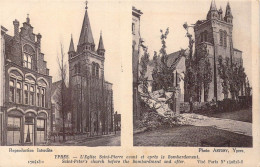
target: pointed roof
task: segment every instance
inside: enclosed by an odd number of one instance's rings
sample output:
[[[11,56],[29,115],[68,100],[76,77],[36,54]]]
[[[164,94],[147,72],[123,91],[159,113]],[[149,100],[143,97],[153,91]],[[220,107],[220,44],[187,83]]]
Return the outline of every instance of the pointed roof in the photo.
[[[100,36],[98,47],[98,50],[105,50],[104,47],[102,36],[102,32],[101,31]]]
[[[219,11],[222,15],[223,11],[221,5]]]
[[[73,39],[71,34],[71,39],[69,48],[69,52],[75,52]]]
[[[79,40],[78,45],[81,45],[85,43],[90,43],[94,44],[94,41],[91,28],[88,14],[87,9],[87,5],[86,8],[84,9],[86,9],[84,18],[81,31]]]
[[[228,2],[226,7],[226,11],[225,16],[231,16],[232,18],[232,14],[229,2]]]
[[[230,6],[229,2],[227,2],[226,10],[227,9],[231,9]]]
[[[210,8],[210,11],[215,10],[217,10],[215,2],[215,0],[212,0]]]

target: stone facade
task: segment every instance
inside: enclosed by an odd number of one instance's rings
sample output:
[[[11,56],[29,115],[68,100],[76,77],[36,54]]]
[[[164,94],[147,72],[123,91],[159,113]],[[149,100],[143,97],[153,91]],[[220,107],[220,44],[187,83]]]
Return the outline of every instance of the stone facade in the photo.
[[[132,9],[132,64],[133,82],[133,112],[134,120],[137,120],[140,116],[140,106],[138,98],[138,82],[139,64],[140,46],[142,43],[141,44],[140,25],[140,17],[143,13],[139,10],[137,10],[134,6]]]
[[[225,15],[223,13],[222,8],[218,9],[217,8],[214,0],[211,3],[210,9],[208,12],[206,20],[198,20],[195,25],[194,29],[195,35],[195,49],[197,53],[204,47],[207,49],[212,71],[213,76],[213,80],[210,85],[208,97],[208,101],[215,100],[223,100],[224,96],[222,90],[221,80],[218,74],[218,65],[219,67],[218,60],[219,56],[222,56],[224,58],[229,57],[232,63],[237,63],[243,66],[242,51],[238,50],[233,47],[232,35],[233,27],[233,18],[230,5],[231,4],[227,3]],[[204,101],[204,96],[202,91],[201,101]]]
[[[5,43],[4,48],[5,49],[4,60],[5,65],[4,72],[4,78],[1,74],[1,79],[4,79],[5,91],[0,92],[4,92],[3,130],[2,137],[2,145],[37,145],[47,140],[47,135],[50,130],[50,119],[51,103],[50,99],[52,78],[49,74],[49,70],[46,66],[46,61],[44,61],[44,55],[41,51],[41,34],[34,35],[33,28],[30,23],[30,19],[28,16],[19,31],[19,21],[15,20],[13,23],[14,27],[14,37],[6,34],[4,36]]]
[[[105,81],[104,72],[105,50],[104,48],[102,34],[100,36],[98,48],[96,51],[89,18],[86,6],[86,9],[81,31],[78,44],[77,46],[77,50],[74,49],[74,43],[72,37],[71,40],[68,54],[69,56],[69,85],[72,90],[72,96],[71,94],[72,102],[72,128],[74,132],[83,133],[90,133],[90,135],[95,135],[106,134],[113,131],[113,97],[112,84]]]

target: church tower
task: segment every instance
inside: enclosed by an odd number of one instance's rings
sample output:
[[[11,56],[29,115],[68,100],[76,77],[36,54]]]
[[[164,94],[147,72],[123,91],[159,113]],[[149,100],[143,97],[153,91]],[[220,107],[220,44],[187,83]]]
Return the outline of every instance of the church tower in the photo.
[[[68,53],[69,61],[69,82],[72,93],[71,92],[72,104],[71,110],[72,114],[72,124],[74,132],[83,133],[88,132],[92,135],[96,135],[101,133],[101,129],[104,123],[100,117],[105,111],[103,96],[104,86],[105,82],[104,77],[104,70],[105,52],[102,35],[100,37],[99,45],[97,51],[95,48],[95,44],[91,28],[90,21],[88,13],[88,7],[86,2],[85,12],[80,35],[76,51],[75,51],[72,36],[71,39]]]
[[[195,51],[198,53],[204,48],[206,47],[212,70],[213,77],[213,81],[210,85],[210,87],[208,95],[208,99],[203,99],[206,101],[211,101],[212,99],[217,100],[221,100],[225,97],[222,92],[222,87],[220,78],[218,74],[218,59],[221,55],[223,59],[227,57],[232,61],[234,53],[232,38],[233,22],[233,17],[231,11],[230,5],[231,4],[227,3],[226,10],[224,18],[223,19],[223,14],[222,7],[218,10],[215,3],[215,0],[212,0],[206,19],[207,20],[198,20],[195,25],[194,29],[195,35]]]

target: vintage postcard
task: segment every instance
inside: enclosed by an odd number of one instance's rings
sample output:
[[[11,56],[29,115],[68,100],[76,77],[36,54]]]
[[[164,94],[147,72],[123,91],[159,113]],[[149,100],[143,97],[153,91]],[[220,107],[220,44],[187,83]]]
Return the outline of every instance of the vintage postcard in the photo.
[[[182,167],[205,166],[238,166],[255,167],[260,166],[260,152],[259,75],[259,2],[251,0],[184,0],[109,0],[56,0],[52,1],[46,0],[0,0],[0,23],[1,27],[0,58],[0,167],[39,166],[47,167],[96,166],[144,166],[178,166]]]

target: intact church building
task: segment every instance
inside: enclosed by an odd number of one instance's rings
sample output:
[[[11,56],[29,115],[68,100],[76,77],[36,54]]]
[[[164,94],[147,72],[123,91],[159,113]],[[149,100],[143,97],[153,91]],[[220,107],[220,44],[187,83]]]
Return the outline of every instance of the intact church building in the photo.
[[[75,50],[73,39],[71,38],[68,54],[69,62],[69,84],[72,91],[71,97],[72,99],[72,128],[74,132],[79,133],[87,133],[91,135],[98,135],[107,134],[113,131],[114,112],[113,105],[113,96],[112,83],[107,82],[104,76],[104,72],[105,50],[103,42],[102,34],[101,33],[97,49],[93,37],[90,22],[88,14],[88,8],[86,4],[85,10],[85,14],[77,47]]]
[[[47,140],[47,133],[49,132],[51,111],[51,103],[50,98],[52,78],[49,74],[49,70],[46,65],[47,64],[44,60],[44,55],[41,51],[41,34],[34,34],[32,24],[31,26],[29,15],[26,19],[21,28],[19,26],[19,21],[15,20],[13,21],[14,29],[14,36],[7,35],[8,30],[1,26],[1,74],[0,76],[1,86],[0,90],[1,94],[1,110],[0,114],[1,132],[1,145],[39,145]]]

